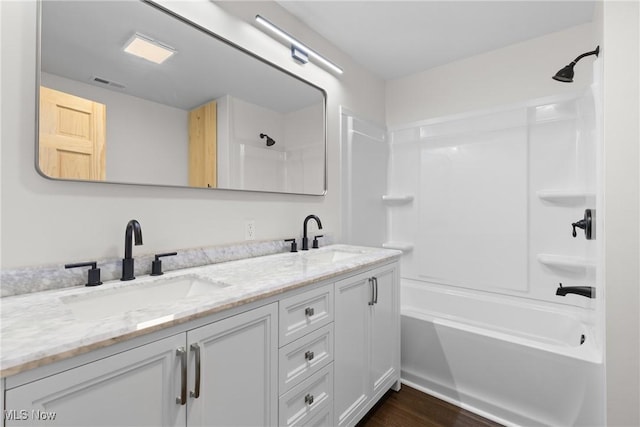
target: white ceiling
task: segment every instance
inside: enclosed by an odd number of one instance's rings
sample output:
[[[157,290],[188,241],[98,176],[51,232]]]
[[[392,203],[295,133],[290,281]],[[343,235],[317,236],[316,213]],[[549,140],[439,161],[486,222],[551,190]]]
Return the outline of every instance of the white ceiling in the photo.
[[[471,56],[592,21],[595,1],[458,1],[454,0],[442,1],[291,1],[277,0],[280,5],[353,58],[358,63],[385,80],[401,77]]]
[[[187,110],[227,94],[279,112],[289,112],[322,102],[323,96],[321,91],[272,67],[145,3],[134,1],[73,1],[45,1],[42,5],[41,69],[45,72],[80,82],[99,86],[126,94]],[[177,53],[160,66],[123,52],[124,44],[137,32],[161,41],[176,49]],[[107,87],[94,82],[94,77],[120,84],[121,88]]]
[[[284,74],[145,4],[138,2],[70,1],[43,2],[42,30],[42,70],[89,84],[93,75],[125,85],[123,92],[165,104],[187,109],[227,93],[279,111],[292,111],[321,99],[320,92]],[[344,51],[363,66],[384,79],[393,79],[528,39],[590,21],[593,15],[594,3],[581,1],[444,1],[279,1],[279,4]],[[178,53],[159,68],[122,52],[122,45],[137,31],[159,39],[177,49]]]

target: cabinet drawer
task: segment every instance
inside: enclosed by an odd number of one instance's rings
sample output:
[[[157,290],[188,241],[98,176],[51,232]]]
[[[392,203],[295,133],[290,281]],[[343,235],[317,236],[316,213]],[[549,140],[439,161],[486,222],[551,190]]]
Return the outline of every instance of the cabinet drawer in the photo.
[[[294,386],[332,361],[334,357],[333,348],[333,322],[291,343],[280,349],[279,358],[279,371],[280,375],[279,386],[279,392],[282,394],[290,389]]]
[[[281,347],[303,336],[312,331],[333,321],[333,285],[329,284],[320,288],[284,299],[279,302],[279,323],[280,327],[279,342]]]
[[[322,412],[317,414],[312,418],[307,421],[300,426],[307,427],[333,427],[333,418],[332,405],[329,405],[327,409]]]
[[[322,413],[326,410],[331,408],[333,396],[333,363],[330,364],[287,392],[280,398],[279,405],[279,425],[288,427],[304,425],[309,422],[318,414]]]

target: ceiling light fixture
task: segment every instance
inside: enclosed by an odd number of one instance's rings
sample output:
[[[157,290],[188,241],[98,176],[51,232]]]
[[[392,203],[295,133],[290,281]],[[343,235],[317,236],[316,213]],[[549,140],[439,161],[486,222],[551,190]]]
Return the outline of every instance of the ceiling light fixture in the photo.
[[[291,44],[292,57],[302,63],[306,63],[303,59],[306,56],[313,59],[327,67],[338,74],[343,74],[343,69],[321,55],[293,37],[289,34],[276,26],[269,21],[259,15],[256,15],[256,21],[283,39]]]
[[[160,64],[176,53],[176,50],[166,44],[136,32],[133,37],[125,44],[124,51],[147,60],[156,64]]]

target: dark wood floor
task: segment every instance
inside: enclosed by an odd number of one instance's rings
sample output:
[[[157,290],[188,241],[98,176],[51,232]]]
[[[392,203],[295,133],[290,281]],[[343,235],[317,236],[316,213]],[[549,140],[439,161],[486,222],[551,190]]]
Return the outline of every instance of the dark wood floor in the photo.
[[[464,427],[471,427],[484,426],[497,427],[501,425],[441,400],[404,385],[403,384],[400,392],[389,391],[379,402],[360,422],[357,427]]]

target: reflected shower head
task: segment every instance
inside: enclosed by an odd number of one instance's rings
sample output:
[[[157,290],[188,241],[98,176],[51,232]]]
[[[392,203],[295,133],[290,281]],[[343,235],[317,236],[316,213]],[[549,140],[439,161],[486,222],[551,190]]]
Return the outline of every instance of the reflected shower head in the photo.
[[[267,135],[268,134],[261,133],[260,136],[261,140],[262,139],[266,138],[266,145],[268,146],[272,146],[275,144],[275,140]]]
[[[560,70],[552,77],[555,80],[568,83],[573,82],[574,72],[574,67],[577,62],[584,57],[592,55],[598,56],[599,52],[599,46],[597,46],[595,50],[590,52],[585,53],[579,56],[573,61],[571,63]]]

